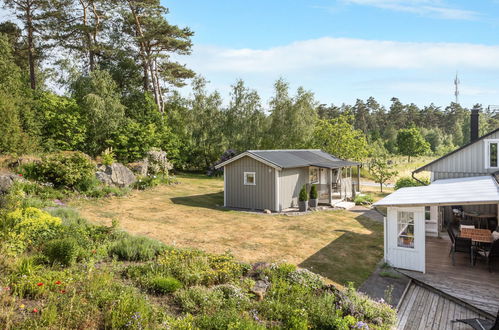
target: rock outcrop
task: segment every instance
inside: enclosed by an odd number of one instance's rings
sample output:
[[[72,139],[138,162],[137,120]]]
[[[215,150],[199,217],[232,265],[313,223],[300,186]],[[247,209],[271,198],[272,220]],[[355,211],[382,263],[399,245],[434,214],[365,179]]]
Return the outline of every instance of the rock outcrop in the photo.
[[[98,171],[96,172],[96,176],[98,180],[107,185],[112,185],[120,187],[127,187],[131,185],[136,182],[136,178],[132,171],[121,163],[115,163],[111,165],[102,165],[98,167]]]
[[[13,174],[2,174],[4,175],[0,175],[0,194],[4,194],[8,192],[14,183],[14,182],[22,179],[19,175]]]

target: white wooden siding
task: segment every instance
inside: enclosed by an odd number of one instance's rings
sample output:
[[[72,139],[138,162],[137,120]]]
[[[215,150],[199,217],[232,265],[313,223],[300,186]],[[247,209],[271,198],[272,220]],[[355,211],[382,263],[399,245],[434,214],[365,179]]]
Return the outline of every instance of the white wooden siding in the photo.
[[[491,173],[496,172],[499,168],[488,168],[488,164],[486,164],[486,152],[488,152],[486,149],[487,140],[499,139],[499,132],[496,132],[485,139],[479,140],[463,149],[440,160],[426,167],[426,171],[432,172],[432,180],[451,178],[466,177],[484,175]]]
[[[413,207],[409,208],[399,207],[389,207],[387,211],[387,218],[385,222],[385,260],[395,267],[410,270],[425,272],[425,230],[424,207]],[[397,247],[398,236],[397,219],[398,211],[414,213],[414,248]]]

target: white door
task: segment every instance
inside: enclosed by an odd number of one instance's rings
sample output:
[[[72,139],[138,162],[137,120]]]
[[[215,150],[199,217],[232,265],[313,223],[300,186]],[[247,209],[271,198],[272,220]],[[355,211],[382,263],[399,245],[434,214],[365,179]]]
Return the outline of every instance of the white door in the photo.
[[[385,221],[385,258],[393,267],[416,271],[425,272],[425,211],[424,207],[413,207],[409,208],[395,207],[389,207]]]

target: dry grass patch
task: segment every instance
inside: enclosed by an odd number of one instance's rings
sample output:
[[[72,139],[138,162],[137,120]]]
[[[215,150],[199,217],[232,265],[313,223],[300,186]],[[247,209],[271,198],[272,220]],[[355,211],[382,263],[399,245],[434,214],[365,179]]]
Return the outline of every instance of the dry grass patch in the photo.
[[[331,280],[341,284],[352,281],[359,285],[368,277],[382,256],[383,225],[352,212],[344,211],[317,212],[304,216],[268,215],[225,210],[220,207],[223,203],[223,180],[216,178],[208,178],[204,176],[186,175],[179,177],[180,185],[160,186],[148,191],[137,191],[126,197],[107,199],[95,201],[79,201],[74,203],[84,217],[94,222],[109,225],[113,219],[118,219],[122,228],[132,233],[152,237],[172,246],[197,248],[213,253],[222,253],[229,250],[239,259],[246,262],[266,261],[294,263],[323,275]]]

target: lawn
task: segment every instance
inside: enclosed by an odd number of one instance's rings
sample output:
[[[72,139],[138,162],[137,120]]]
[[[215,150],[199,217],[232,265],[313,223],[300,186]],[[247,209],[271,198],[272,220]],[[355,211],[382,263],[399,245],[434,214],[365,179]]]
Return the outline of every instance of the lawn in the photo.
[[[381,223],[375,222],[357,213],[346,211],[330,211],[316,212],[303,216],[268,215],[226,210],[220,207],[223,203],[223,181],[218,178],[209,178],[199,175],[182,175],[178,177],[179,184],[170,186],[160,186],[150,190],[133,192],[130,196],[100,200],[80,200],[72,203],[85,218],[100,224],[110,224],[114,218],[120,221],[120,227],[132,233],[152,237],[172,246],[197,248],[213,253],[221,253],[229,251],[242,261],[249,262],[265,261],[272,262],[289,262],[316,272],[337,283],[344,284],[350,281],[358,286],[368,277],[382,257],[383,239],[383,228]]]

